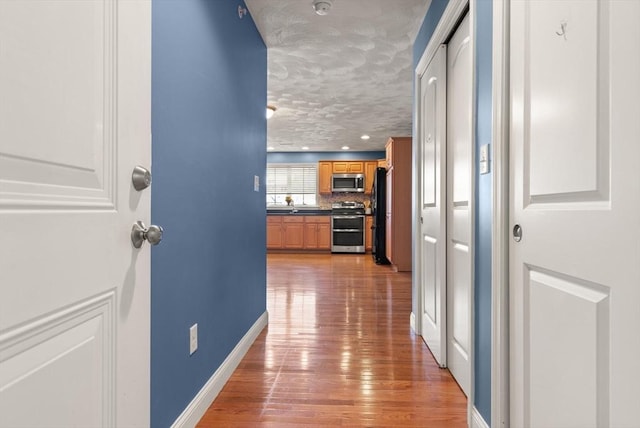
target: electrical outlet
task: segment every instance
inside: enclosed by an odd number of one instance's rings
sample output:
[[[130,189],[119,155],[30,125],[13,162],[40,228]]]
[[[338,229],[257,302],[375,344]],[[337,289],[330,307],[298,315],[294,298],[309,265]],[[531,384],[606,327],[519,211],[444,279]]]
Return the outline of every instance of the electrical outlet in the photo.
[[[254,176],[254,190],[255,192],[259,192],[259,176],[255,175],[257,176]]]
[[[192,326],[191,326],[189,330],[190,346],[190,355],[191,355],[197,350],[198,346],[198,325],[197,323]]]

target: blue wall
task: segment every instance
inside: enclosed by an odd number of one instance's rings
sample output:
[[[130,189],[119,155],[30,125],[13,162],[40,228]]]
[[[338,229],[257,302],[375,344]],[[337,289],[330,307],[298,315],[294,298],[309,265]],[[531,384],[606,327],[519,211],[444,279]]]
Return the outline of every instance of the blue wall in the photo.
[[[322,160],[372,160],[383,159],[386,155],[385,151],[353,152],[348,152],[277,152],[267,153],[267,163],[316,163]]]
[[[491,423],[491,302],[492,290],[491,286],[492,218],[492,173],[476,176],[476,212],[475,285],[475,405],[486,422]],[[477,0],[476,5],[476,13],[477,17],[475,38],[476,58],[476,159],[479,159],[479,149],[481,145],[490,144],[492,139],[492,2],[488,0]]]
[[[475,273],[475,406],[488,424],[491,420],[491,257],[492,245],[491,241],[492,207],[492,174],[476,175],[476,195]],[[480,146],[491,142],[492,132],[492,4],[490,0],[477,0],[475,4],[477,17],[475,24],[476,64],[476,118],[475,122],[476,142],[476,159],[480,158],[477,152]],[[448,0],[433,0],[414,43],[413,54],[414,69],[416,67],[448,3]],[[418,310],[414,307],[414,314]]]
[[[237,8],[244,1],[176,0],[153,1],[152,79],[153,184],[152,189],[152,223],[164,226],[164,241],[152,252],[151,323],[151,421],[154,427],[170,426],[256,321],[266,311],[266,257],[265,194],[263,186],[258,193],[253,191],[254,174],[264,183],[266,172],[266,120],[264,116],[267,85],[267,53],[266,48],[250,16],[238,19]],[[199,349],[189,357],[188,330],[193,323],[198,323]]]

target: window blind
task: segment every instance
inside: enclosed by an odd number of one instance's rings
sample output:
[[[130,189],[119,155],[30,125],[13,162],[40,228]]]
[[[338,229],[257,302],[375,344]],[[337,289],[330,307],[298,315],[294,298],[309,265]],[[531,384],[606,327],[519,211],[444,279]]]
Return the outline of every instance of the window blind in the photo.
[[[295,205],[316,205],[317,183],[317,168],[315,164],[269,164],[267,167],[267,182],[266,186],[267,200],[267,204],[286,205],[285,199],[287,195],[292,197]]]

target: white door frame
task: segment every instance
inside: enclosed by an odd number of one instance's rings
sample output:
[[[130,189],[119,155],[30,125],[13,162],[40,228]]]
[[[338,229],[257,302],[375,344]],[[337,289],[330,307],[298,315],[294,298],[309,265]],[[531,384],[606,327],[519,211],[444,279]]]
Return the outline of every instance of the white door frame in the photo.
[[[510,2],[505,0],[493,0],[492,89],[493,118],[492,122],[493,136],[493,152],[491,158],[493,163],[492,240],[492,321],[491,408],[491,427],[508,427],[510,419],[509,412],[509,290],[509,241],[510,237],[509,208],[509,134],[510,112],[509,89],[510,85],[509,60]]]
[[[414,71],[414,100],[420,100],[420,76],[425,73],[439,46],[447,41],[466,12],[471,17],[470,26],[472,57],[472,141],[473,146],[472,155],[470,208],[471,226],[470,250],[471,264],[470,322],[469,328],[470,338],[469,354],[470,372],[470,386],[467,401],[468,414],[467,419],[470,423],[474,406],[475,372],[474,368],[475,362],[475,307],[474,303],[475,273],[475,190],[476,180],[475,155],[476,135],[475,130],[476,118],[476,70],[475,33],[476,23],[475,0],[450,0],[435,30]],[[414,121],[413,138],[413,233],[413,280],[417,310],[417,314],[411,313],[411,325],[416,334],[421,334],[421,316],[423,312],[422,303],[423,299],[421,286],[422,282],[421,261],[420,207],[416,202],[419,197],[420,166],[419,162],[421,158],[419,145],[421,124],[420,120],[421,114],[420,104],[416,102],[416,117]]]

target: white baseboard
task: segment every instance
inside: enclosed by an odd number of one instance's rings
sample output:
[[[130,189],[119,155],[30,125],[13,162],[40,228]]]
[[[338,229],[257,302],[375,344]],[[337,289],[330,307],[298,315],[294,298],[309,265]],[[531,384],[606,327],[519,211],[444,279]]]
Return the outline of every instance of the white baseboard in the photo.
[[[483,418],[480,414],[476,407],[474,405],[471,415],[470,428],[490,428],[490,427]]]
[[[410,326],[413,332],[416,333],[417,333],[416,326],[416,317],[414,313],[412,312],[411,311],[410,318]]]
[[[216,371],[172,425],[172,428],[180,428],[195,427],[206,411],[217,396],[257,337],[268,323],[268,312],[265,311],[248,331]]]

